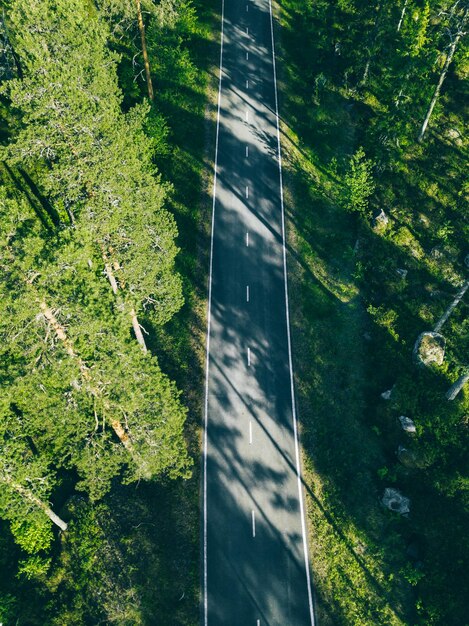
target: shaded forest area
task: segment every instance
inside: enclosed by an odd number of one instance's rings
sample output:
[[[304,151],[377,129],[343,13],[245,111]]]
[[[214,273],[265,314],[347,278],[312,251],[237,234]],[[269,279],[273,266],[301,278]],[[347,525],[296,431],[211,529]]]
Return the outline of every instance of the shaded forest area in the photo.
[[[469,400],[467,377],[469,334],[467,292],[469,264],[467,155],[468,53],[468,2],[439,0],[362,1],[358,0],[283,0],[278,3],[281,112],[289,244],[294,357],[304,452],[304,479],[307,492],[312,563],[319,625],[428,625],[467,625],[468,506],[467,423]],[[395,511],[382,504],[386,489],[392,490]]]
[[[0,379],[2,388],[0,427],[0,622],[7,624],[195,624],[198,619],[198,460],[207,256],[205,212],[209,166],[203,160],[213,131],[206,97],[212,88],[212,59],[217,59],[219,25],[210,3],[181,0],[37,0],[2,1],[0,79],[1,143],[0,234]]]

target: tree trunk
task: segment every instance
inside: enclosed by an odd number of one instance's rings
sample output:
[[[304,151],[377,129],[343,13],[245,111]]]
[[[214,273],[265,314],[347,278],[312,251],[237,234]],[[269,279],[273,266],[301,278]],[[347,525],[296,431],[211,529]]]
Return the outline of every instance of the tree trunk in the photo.
[[[2,478],[4,482],[5,482],[15,491],[42,510],[49,518],[56,525],[63,531],[67,531],[67,523],[62,520],[50,507],[36,496],[28,489],[17,483],[7,476]]]
[[[105,272],[111,286],[114,295],[117,295],[118,291],[118,285],[113,272],[112,267],[105,253],[103,245],[102,247],[101,245],[103,260],[104,262]]]
[[[377,13],[375,22],[371,36],[369,40],[370,41],[370,45],[368,49],[368,55],[364,71],[360,82],[360,86],[364,86],[367,81],[370,67],[373,56],[373,50],[379,30],[379,26],[381,22],[381,15],[383,6],[383,2],[379,2],[377,8]]]
[[[89,369],[85,362],[78,355],[75,351],[71,342],[67,336],[64,328],[57,319],[52,311],[45,302],[40,302],[40,307],[44,316],[56,334],[56,335],[63,344],[67,353],[73,358],[78,361],[80,371],[83,377],[87,382],[92,383],[92,380]],[[133,455],[133,446],[127,433],[119,420],[111,417],[110,421],[112,428],[124,447]],[[110,410],[109,405],[102,396],[101,392],[95,386],[91,385],[89,389],[92,395],[96,398],[100,399],[104,408]]]
[[[405,14],[408,3],[408,0],[405,0],[401,14],[399,22],[397,28],[397,32],[399,32],[401,28]]]
[[[463,387],[469,380],[469,367],[457,380],[449,389],[446,394],[446,398],[450,401],[455,399]]]
[[[135,0],[137,15],[138,26],[141,36],[142,50],[144,62],[148,94],[150,101],[154,101],[154,95],[149,60],[146,43],[145,29],[141,9],[141,5],[140,0]]]
[[[461,301],[469,287],[469,279],[463,285],[453,301],[449,306],[441,318],[439,319],[434,328],[434,332],[439,333],[442,327],[458,304]]]
[[[137,341],[141,347],[143,352],[146,353],[147,349],[145,341],[140,324],[139,324],[137,316],[134,308],[131,308],[130,315],[132,320],[132,324],[133,328]]]
[[[147,351],[146,343],[142,332],[142,328],[138,321],[134,306],[132,307],[129,313],[131,319],[132,325],[137,341],[141,347],[143,352],[146,353]],[[101,246],[105,270],[107,276],[114,294],[117,295],[119,287],[116,278],[115,279],[113,268],[109,259],[107,256],[103,246]],[[113,261],[114,270],[118,270],[120,267],[119,262]]]
[[[435,89],[428,109],[418,137],[418,142],[422,141],[424,136],[434,108],[439,96],[441,88],[445,79],[450,65],[452,61],[460,39],[463,34],[463,30],[467,17],[469,9],[466,9],[461,21],[461,23],[457,33],[454,38],[450,46],[448,54]]]
[[[371,62],[371,56],[370,54],[367,60],[362,78],[360,82],[360,86],[361,84],[362,86],[366,84],[368,78],[369,70]]]

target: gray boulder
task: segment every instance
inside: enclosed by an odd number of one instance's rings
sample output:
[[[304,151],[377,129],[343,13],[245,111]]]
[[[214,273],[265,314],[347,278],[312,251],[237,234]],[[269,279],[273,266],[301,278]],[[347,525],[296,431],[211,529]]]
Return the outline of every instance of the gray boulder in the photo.
[[[382,393],[381,394],[381,398],[385,400],[389,400],[391,397],[392,393],[392,389],[388,389],[390,390],[387,390]]]
[[[402,428],[404,431],[410,434],[414,434],[416,433],[416,429],[415,424],[412,419],[409,418],[403,415],[402,415],[398,418]]]
[[[374,216],[372,226],[374,230],[380,230],[386,228],[390,220],[382,208],[378,214]]]
[[[410,499],[402,495],[397,489],[391,488],[386,488],[381,501],[384,506],[390,510],[397,513],[401,515],[407,515],[410,511]]]
[[[419,335],[415,343],[413,351],[413,357],[416,363],[420,365],[427,366],[434,364],[439,366],[443,364],[445,353],[445,347],[446,341],[444,337],[439,333],[431,331],[425,331]]]

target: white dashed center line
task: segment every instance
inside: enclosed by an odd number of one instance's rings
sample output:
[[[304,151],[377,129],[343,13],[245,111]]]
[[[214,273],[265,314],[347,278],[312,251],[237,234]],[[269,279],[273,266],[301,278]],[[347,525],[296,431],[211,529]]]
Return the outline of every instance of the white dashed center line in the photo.
[[[246,110],[246,122],[250,121],[249,120],[249,112],[250,111]]]
[[[246,52],[246,60],[250,59],[249,58],[249,54],[250,53]]]
[[[252,444],[252,421],[250,421],[249,424],[249,443]]]
[[[247,350],[247,363],[250,368],[251,362],[251,352],[249,347]]]
[[[250,300],[250,289],[248,284],[246,287],[246,301],[249,302]]]
[[[256,511],[252,510],[252,536],[254,537],[256,536],[255,531],[255,512]]]
[[[247,145],[245,151],[246,158],[250,157],[249,156],[249,148]]]
[[[249,197],[249,188],[250,187],[246,186],[245,191],[245,196],[247,200]]]
[[[249,81],[247,78],[246,83],[246,89],[250,88],[249,87]]]
[[[249,232],[246,232],[246,247],[249,247]]]

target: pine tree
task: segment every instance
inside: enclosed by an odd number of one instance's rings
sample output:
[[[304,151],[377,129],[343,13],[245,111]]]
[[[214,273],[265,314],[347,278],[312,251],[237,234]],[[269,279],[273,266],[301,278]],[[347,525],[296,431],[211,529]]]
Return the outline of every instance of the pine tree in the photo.
[[[347,210],[358,212],[365,216],[368,214],[369,197],[374,193],[375,186],[372,173],[372,162],[366,158],[363,148],[359,148],[350,160],[349,167],[344,179],[344,185],[342,197],[342,203]]]
[[[116,56],[106,49],[106,26],[97,14],[89,15],[78,0],[71,2],[42,0],[33,5],[18,3],[12,11],[11,18],[17,34],[16,46],[20,55],[25,57],[25,77],[23,81],[11,81],[9,93],[13,103],[21,112],[24,126],[8,151],[13,163],[40,169],[43,190],[68,218],[68,222],[94,251],[92,262],[99,262],[111,288],[128,315],[140,344],[146,349],[138,318],[144,309],[158,323],[164,323],[180,308],[182,301],[180,280],[174,270],[176,225],[163,206],[166,190],[157,177],[151,163],[152,143],[141,130],[149,106],[139,106],[124,116],[120,111],[121,96],[118,89],[116,74]],[[58,66],[56,58],[64,61]]]
[[[44,514],[64,532],[67,528],[67,524],[50,508],[49,501],[52,492],[57,482],[56,476],[49,466],[50,462],[46,455],[41,455],[33,450],[26,434],[22,419],[11,411],[8,395],[4,394],[0,401],[0,515],[14,523],[32,521],[39,511]]]
[[[113,310],[115,303],[105,284],[83,260],[82,251],[71,237],[73,230],[47,237],[41,224],[27,204],[11,199],[3,189],[0,199],[1,244],[0,249],[0,322],[2,379],[8,387],[9,401],[23,421],[24,432],[53,465],[77,470],[81,478],[80,486],[94,499],[99,498],[109,489],[111,481],[125,469],[127,480],[147,479],[162,473],[175,477],[186,474],[190,466],[183,437],[185,414],[174,385],[162,374],[154,357],[144,355],[126,334],[125,313]]]

